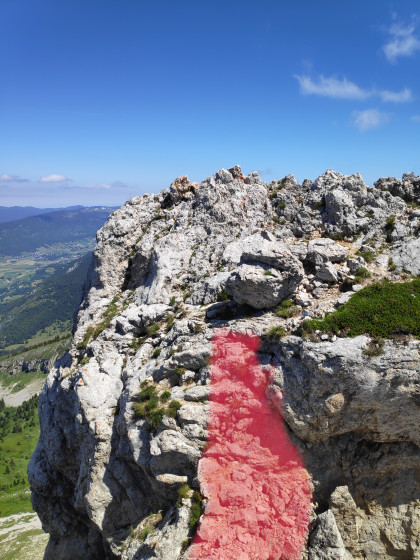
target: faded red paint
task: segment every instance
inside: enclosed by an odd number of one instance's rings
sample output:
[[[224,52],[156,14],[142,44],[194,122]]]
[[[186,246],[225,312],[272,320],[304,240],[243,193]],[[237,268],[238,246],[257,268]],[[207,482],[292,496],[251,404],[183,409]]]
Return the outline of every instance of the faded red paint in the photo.
[[[211,391],[208,447],[199,463],[199,474],[202,494],[208,501],[194,540],[187,556],[189,560],[298,560],[307,537],[311,499],[310,481],[298,452],[289,438],[279,411],[272,408],[266,397],[266,389],[269,372],[259,364],[256,355],[260,342],[259,337],[235,334],[221,329],[213,339]]]

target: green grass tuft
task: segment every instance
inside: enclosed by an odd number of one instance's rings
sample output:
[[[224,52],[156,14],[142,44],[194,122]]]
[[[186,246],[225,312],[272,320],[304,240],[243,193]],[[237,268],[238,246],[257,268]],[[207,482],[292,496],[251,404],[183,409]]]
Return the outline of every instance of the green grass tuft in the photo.
[[[272,327],[267,333],[268,338],[277,339],[281,338],[286,335],[286,330],[281,326],[275,326],[277,327]]]
[[[161,403],[162,402],[166,402],[171,396],[171,392],[169,391],[164,391],[160,396]]]
[[[195,528],[199,520],[202,513],[202,501],[203,499],[199,491],[196,490],[193,495],[192,501],[191,512],[189,523],[190,528]]]
[[[153,337],[159,332],[160,328],[160,324],[156,322],[146,328],[147,334],[149,337]]]
[[[374,259],[375,258],[375,254],[374,252],[370,250],[362,251],[358,250],[360,251],[357,251],[357,255],[361,256],[367,263],[371,263]]]
[[[218,293],[217,297],[217,301],[220,302],[228,301],[229,299],[229,297],[225,289],[224,288]]]
[[[178,508],[181,504],[183,499],[185,499],[189,497],[191,492],[191,489],[188,484],[183,484],[178,490],[178,496],[176,504]]]
[[[292,300],[288,299],[282,301],[276,309],[276,310],[275,314],[279,317],[287,319],[297,315],[300,311],[298,307],[294,305]]]
[[[366,279],[371,277],[371,274],[366,268],[362,267],[355,272],[355,277],[362,279]]]

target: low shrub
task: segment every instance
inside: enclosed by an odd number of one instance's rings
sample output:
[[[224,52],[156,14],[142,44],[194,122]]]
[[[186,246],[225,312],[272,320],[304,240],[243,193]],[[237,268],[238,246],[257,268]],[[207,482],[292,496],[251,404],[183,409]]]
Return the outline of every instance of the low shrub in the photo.
[[[388,270],[391,272],[395,271],[397,267],[397,266],[394,262],[392,258],[389,258],[388,265]]]
[[[371,274],[366,268],[362,267],[356,270],[355,275],[358,278],[362,279],[366,279],[371,277]]]
[[[165,391],[158,397],[155,386],[150,384],[148,380],[144,380],[141,385],[141,390],[138,396],[138,402],[133,403],[133,409],[135,416],[144,420],[147,420],[152,433],[156,432],[157,429],[162,420],[164,415],[166,415],[172,418],[176,418],[177,412],[182,406],[179,401],[174,401],[170,402],[167,408],[159,407],[159,401],[164,402],[168,401],[171,395],[170,391]]]
[[[367,347],[363,350],[363,354],[364,354],[370,357],[375,357],[383,354],[384,352],[384,343],[385,343],[384,339],[376,337],[372,339]]]
[[[136,338],[133,338],[133,339],[130,346],[131,346],[132,349],[136,350],[143,344],[146,339],[146,337],[140,337]]]
[[[388,217],[385,223],[385,229],[388,234],[390,234],[394,231],[395,227],[396,216],[394,215],[392,215]]]
[[[143,402],[147,400],[151,400],[149,399],[156,394],[156,390],[154,386],[153,385],[149,385],[147,384],[141,391],[139,394],[138,398],[140,402]]]
[[[162,420],[165,413],[165,411],[162,407],[158,409],[154,409],[149,412],[147,419],[150,426],[151,431],[154,433],[157,429]]]
[[[398,283],[391,283],[386,280],[372,284],[355,293],[349,301],[333,313],[326,316],[322,319],[314,319],[303,323],[302,328],[305,332],[319,330],[325,332],[331,332],[343,336],[352,337],[365,334],[380,338],[387,338],[394,334],[411,334],[420,338],[420,277],[410,282]]]
[[[166,412],[167,415],[172,418],[176,418],[178,410],[181,408],[181,402],[180,404],[178,400],[177,402],[176,400],[171,402],[170,403]]]
[[[161,350],[160,348],[156,348],[153,353],[152,356],[152,358],[157,358],[161,354]]]

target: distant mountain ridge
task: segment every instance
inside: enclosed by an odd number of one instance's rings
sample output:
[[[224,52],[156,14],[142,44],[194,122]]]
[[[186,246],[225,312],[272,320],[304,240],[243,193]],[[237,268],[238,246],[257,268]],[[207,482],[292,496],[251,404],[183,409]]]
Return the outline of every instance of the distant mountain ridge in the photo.
[[[85,208],[79,204],[74,206],[55,208],[40,208],[29,206],[11,206],[13,207],[0,206],[0,223],[6,223],[11,222],[16,220],[20,220],[25,218],[42,214],[64,210],[75,210]]]
[[[88,238],[94,239],[97,231],[104,223],[114,208],[110,207],[100,206],[96,207],[84,207],[73,209],[66,209],[44,213],[36,216],[32,216],[0,225],[0,256],[17,256],[29,252],[40,250],[45,250],[55,244],[74,242],[82,242]]]

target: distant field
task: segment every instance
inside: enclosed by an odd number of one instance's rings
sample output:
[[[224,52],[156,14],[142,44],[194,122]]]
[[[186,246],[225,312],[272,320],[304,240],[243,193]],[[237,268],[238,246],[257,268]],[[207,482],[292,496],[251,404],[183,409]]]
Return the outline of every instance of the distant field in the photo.
[[[83,287],[91,260],[91,255],[87,254],[72,263],[55,264],[53,272],[41,272],[44,276],[38,286],[27,289],[25,293],[11,301],[0,304],[0,351],[12,351],[19,345],[43,341],[69,330],[82,297]]]
[[[20,359],[26,361],[30,361],[44,359],[49,359],[59,351],[63,354],[69,347],[71,339],[71,321],[61,324],[55,323],[37,332],[34,336],[30,338],[26,344],[20,344],[12,345],[4,349],[0,353],[0,373],[7,362]],[[64,325],[69,329],[62,332],[61,329]]]
[[[10,394],[16,393],[20,391],[29,385],[37,384],[41,388],[43,383],[45,380],[47,375],[41,371],[37,371],[29,372],[30,373],[23,372],[17,373],[11,376],[9,375],[2,375],[0,372],[0,385],[4,388],[9,389]]]
[[[28,463],[37,443],[39,435],[39,426],[37,409],[33,410],[33,422],[29,421],[23,422],[22,432],[8,433],[4,438],[0,438],[0,559],[5,560],[41,560],[49,537],[42,531],[40,522],[33,510],[31,505],[29,485],[26,473]]]
[[[58,251],[49,255],[49,259],[35,260],[32,256],[10,257],[0,257],[0,303],[8,303],[17,300],[18,296],[26,295],[35,289],[51,277],[67,263],[72,262],[80,258],[87,253],[93,250],[95,243],[94,238],[81,243],[69,243],[61,249],[59,243],[53,247]]]
[[[0,518],[0,558],[3,560],[42,560],[48,540],[49,536],[42,531],[40,522],[36,514],[23,514]]]
[[[9,431],[4,437],[0,437],[0,517],[8,516],[13,514],[33,511],[30,499],[29,486],[26,473],[29,460],[36,446],[39,436],[39,424],[37,407],[30,414],[31,420],[25,420],[21,419],[13,420],[13,426],[19,424],[22,431],[18,432]]]
[[[82,244],[89,240],[94,241],[97,230],[101,228],[113,209],[105,207],[97,207],[57,211],[35,216],[33,216],[7,223],[0,224],[0,255],[15,257],[34,252],[45,253],[60,253],[57,244],[63,244],[63,251],[69,242]],[[38,258],[42,258],[42,255],[34,255]]]

